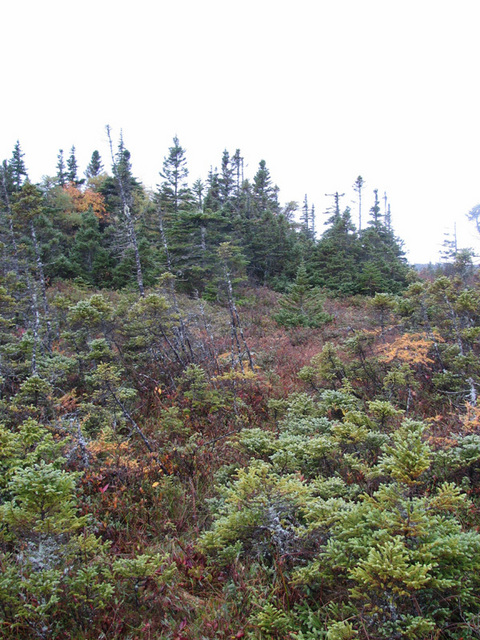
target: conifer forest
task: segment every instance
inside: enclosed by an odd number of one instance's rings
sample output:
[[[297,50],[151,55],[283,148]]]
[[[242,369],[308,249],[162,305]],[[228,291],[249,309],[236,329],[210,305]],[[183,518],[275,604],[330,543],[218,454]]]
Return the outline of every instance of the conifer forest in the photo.
[[[45,162],[56,171],[34,184],[20,142],[0,167],[0,637],[10,640],[189,640],[229,639],[280,640],[463,640],[480,637],[480,281],[471,253],[446,244],[444,264],[418,270],[408,264],[383,192],[366,188],[363,176],[351,176],[357,202],[346,208],[337,192],[327,212],[316,212],[310,201],[284,203],[264,159],[248,176],[240,150],[225,151],[204,179],[189,180],[187,153],[176,136],[158,168],[158,186],[148,190],[134,173],[135,162],[122,138],[113,141],[108,129],[111,158],[93,151],[88,167],[78,167],[75,147]],[[480,206],[469,212],[479,226]]]

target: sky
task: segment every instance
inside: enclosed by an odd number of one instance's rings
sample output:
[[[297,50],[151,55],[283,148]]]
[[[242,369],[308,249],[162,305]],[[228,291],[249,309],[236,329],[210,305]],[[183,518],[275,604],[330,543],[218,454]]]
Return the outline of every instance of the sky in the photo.
[[[445,233],[452,233],[456,223],[458,247],[474,247],[480,252],[480,238],[465,214],[480,201],[480,48],[478,44],[479,0],[206,0],[82,0],[17,0],[3,4],[0,31],[0,52],[2,56],[0,118],[0,158],[10,158],[15,142],[19,139],[31,180],[39,182],[43,175],[54,175],[60,147],[67,156],[73,144],[82,173],[96,148],[109,168],[109,155],[105,124],[111,126],[115,143],[122,129],[126,147],[131,151],[134,175],[154,189],[174,135],[185,149],[191,181],[207,177],[210,167],[220,167],[222,152],[241,149],[246,165],[245,176],[252,178],[264,158],[283,204],[293,200],[301,205],[306,193],[317,214],[317,229],[322,230],[325,210],[333,203],[325,194],[345,193],[340,206],[351,206],[354,220],[358,217],[353,184],[359,174],[365,179],[361,218],[365,220],[377,189],[381,199],[386,191],[396,234],[403,239],[410,263],[437,261]]]

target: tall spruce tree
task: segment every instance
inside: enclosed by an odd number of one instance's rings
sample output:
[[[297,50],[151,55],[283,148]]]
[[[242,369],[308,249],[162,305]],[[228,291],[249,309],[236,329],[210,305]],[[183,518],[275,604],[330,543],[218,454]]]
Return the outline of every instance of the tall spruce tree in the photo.
[[[362,191],[364,187],[365,183],[363,178],[360,174],[356,180],[353,189],[357,192],[358,196],[358,232],[360,233],[362,229]]]
[[[28,179],[27,170],[23,159],[24,155],[19,142],[17,139],[10,161],[8,163],[8,172],[9,178],[13,192],[18,192],[21,188],[25,180]]]
[[[253,179],[253,201],[256,214],[259,216],[267,211],[271,211],[273,213],[278,213],[279,209],[277,196],[278,192],[272,183],[270,172],[267,168],[265,160],[261,160],[259,164],[258,170]]]
[[[70,155],[67,160],[67,178],[69,182],[74,184],[78,184],[78,174],[77,176],[78,169],[78,165],[75,154],[76,150],[74,144],[71,148]]]
[[[225,212],[230,212],[232,208],[232,196],[235,183],[234,172],[234,168],[231,163],[230,157],[228,151],[224,150],[222,157],[221,170],[221,174],[219,178],[220,196],[222,208]]]
[[[67,175],[64,157],[63,149],[60,149],[57,158],[57,162],[56,169],[57,167],[57,172],[56,176],[58,184],[63,187],[67,181]]]
[[[359,282],[359,292],[369,295],[377,293],[397,293],[403,289],[407,283],[408,268],[401,242],[396,238],[392,229],[388,229],[383,221],[378,196],[378,190],[374,190],[374,203],[370,210],[371,214],[369,224],[361,236],[361,248]]]
[[[177,214],[181,208],[190,208],[192,197],[187,183],[188,171],[185,150],[181,146],[178,138],[176,135],[173,139],[173,146],[169,148],[169,154],[164,159],[163,168],[159,175],[164,179],[159,188],[159,200],[165,213],[170,213]]]
[[[85,172],[86,179],[96,178],[103,172],[104,168],[102,162],[101,157],[98,150],[94,150],[92,154],[91,159],[89,163]]]
[[[357,292],[357,283],[360,253],[360,246],[351,217],[350,210],[348,207],[341,215],[336,210],[326,223],[330,225],[312,250],[308,262],[308,269],[312,277],[312,282],[318,286],[327,288],[331,293],[338,295],[351,295]]]
[[[125,147],[122,133],[120,139],[116,156],[114,156],[110,129],[107,125],[107,132],[112,160],[113,172],[119,190],[122,207],[123,219],[125,226],[128,243],[133,250],[135,266],[137,284],[141,298],[145,296],[143,273],[138,240],[134,222],[134,214],[133,207],[134,203],[133,194],[133,190],[136,183],[131,170],[130,153]]]

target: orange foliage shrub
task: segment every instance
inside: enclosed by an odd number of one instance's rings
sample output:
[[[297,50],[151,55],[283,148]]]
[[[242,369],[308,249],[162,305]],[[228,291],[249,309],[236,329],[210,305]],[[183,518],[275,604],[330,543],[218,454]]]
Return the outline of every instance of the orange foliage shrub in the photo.
[[[479,432],[480,428],[480,406],[475,406],[470,403],[466,403],[466,415],[459,417],[463,425],[464,429],[467,433]]]
[[[428,355],[434,343],[433,340],[427,338],[425,333],[405,333],[390,343],[378,346],[377,352],[381,360],[387,363],[397,360],[405,364],[412,365],[420,365],[427,366],[433,364],[434,360]],[[438,342],[441,339],[437,338]]]
[[[87,189],[81,192],[74,184],[70,183],[62,188],[69,195],[72,200],[75,210],[80,213],[85,212],[91,207],[95,215],[95,216],[101,220],[105,219],[107,214],[104,199],[100,193]]]

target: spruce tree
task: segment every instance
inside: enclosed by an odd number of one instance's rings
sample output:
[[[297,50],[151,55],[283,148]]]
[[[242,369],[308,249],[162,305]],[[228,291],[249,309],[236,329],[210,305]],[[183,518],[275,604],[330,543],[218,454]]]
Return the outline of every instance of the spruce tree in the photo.
[[[229,212],[232,207],[232,200],[231,202],[234,186],[234,168],[231,163],[229,154],[227,150],[224,150],[222,157],[221,171],[221,175],[219,179],[220,194],[221,204],[224,211]]]
[[[100,155],[98,150],[94,150],[92,154],[90,162],[87,167],[85,174],[88,179],[94,178],[98,176],[102,173],[104,169]]]
[[[312,250],[308,262],[308,268],[312,275],[312,280],[317,286],[324,287],[334,294],[339,295],[354,295],[357,291],[358,265],[360,254],[360,246],[351,217],[350,210],[348,207],[342,215],[334,213],[327,222],[331,225],[324,233],[319,241]]]
[[[133,249],[134,260],[137,284],[141,298],[145,296],[144,285],[143,272],[137,235],[134,223],[134,213],[133,208],[134,204],[133,193],[136,182],[132,175],[130,159],[130,153],[125,147],[122,134],[121,133],[118,149],[116,156],[114,157],[110,129],[107,125],[107,131],[112,159],[114,177],[116,179],[122,205],[123,221],[125,225],[126,238],[129,246]]]
[[[204,202],[205,210],[209,210],[211,212],[216,212],[220,210],[222,205],[221,185],[220,178],[216,169],[210,168],[206,183],[207,191]]]
[[[310,238],[311,234],[310,233],[310,214],[307,194],[305,194],[304,201],[302,208],[301,222],[302,228],[302,233],[306,238]]]
[[[377,293],[398,293],[407,285],[408,266],[401,243],[395,236],[392,230],[387,228],[383,222],[378,197],[378,190],[374,190],[374,204],[370,210],[371,216],[368,227],[361,235],[361,247],[359,283],[359,292],[369,295]]]
[[[67,181],[67,176],[64,158],[63,149],[60,149],[57,158],[57,172],[56,176],[58,184],[63,187]]]
[[[280,324],[287,327],[296,327],[301,326],[306,327],[317,328],[331,320],[331,316],[323,310],[323,297],[318,289],[314,289],[310,283],[304,262],[302,262],[298,268],[295,281],[290,290],[280,301],[281,310],[274,316],[275,320]]]
[[[255,211],[258,216],[264,213],[268,210],[274,213],[278,213],[279,210],[277,196],[277,190],[272,184],[270,173],[266,165],[266,161],[261,159],[258,170],[254,177],[253,184],[253,200]]]
[[[24,154],[21,149],[19,141],[17,140],[10,160],[8,163],[8,172],[13,193],[14,192],[18,192],[21,188],[24,182],[28,177],[25,164],[23,160]]]
[[[191,193],[187,185],[188,171],[185,150],[181,146],[176,135],[173,139],[173,146],[169,148],[169,154],[164,159],[162,172],[159,173],[163,180],[159,188],[159,199],[164,212],[169,213],[177,214],[181,208],[188,208],[191,203]]]
[[[74,184],[78,184],[78,175],[77,177],[78,166],[75,154],[75,146],[72,146],[69,157],[67,160],[67,178],[69,182]]]
[[[358,195],[358,232],[360,233],[362,229],[362,218],[361,214],[362,202],[362,190],[365,184],[365,182],[361,175],[359,175],[356,180],[354,184],[354,189]]]

